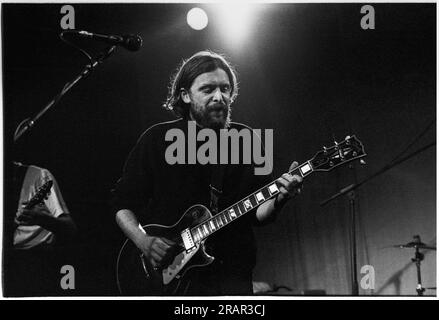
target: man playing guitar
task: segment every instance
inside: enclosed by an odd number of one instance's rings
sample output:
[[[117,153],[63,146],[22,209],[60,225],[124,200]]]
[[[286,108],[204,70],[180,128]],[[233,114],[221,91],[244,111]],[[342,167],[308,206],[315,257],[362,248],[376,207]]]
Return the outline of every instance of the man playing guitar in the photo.
[[[175,268],[168,265],[178,264],[175,257],[179,251],[190,252],[189,246],[184,251],[178,238],[149,233],[140,223],[171,226],[178,221],[184,209],[198,203],[208,206],[216,196],[218,208],[225,208],[235,203],[243,197],[273,180],[270,175],[260,176],[254,174],[254,164],[224,165],[218,166],[211,164],[184,164],[169,165],[165,160],[165,152],[170,143],[164,138],[169,130],[179,128],[187,135],[189,121],[195,121],[197,131],[207,127],[214,130],[227,129],[250,129],[242,124],[231,122],[231,105],[237,97],[238,89],[235,71],[221,55],[208,51],[201,51],[182,63],[171,83],[169,96],[164,106],[180,118],[175,121],[160,123],[153,126],[144,132],[131,152],[125,164],[123,173],[113,191],[113,205],[118,225],[140,253],[141,266],[147,279],[157,271],[160,279],[166,283],[166,276],[180,278],[171,274]],[[275,197],[271,198],[234,223],[211,236],[205,243],[208,258],[214,256],[204,268],[194,268],[185,273],[185,283],[178,286],[178,290],[150,293],[132,288],[140,281],[133,281],[125,287],[125,292],[131,294],[228,295],[252,295],[252,270],[256,262],[256,253],[255,242],[252,226],[266,223],[272,221],[288,199],[300,192],[302,176],[294,174],[286,173],[276,180],[278,191]],[[228,220],[224,218],[211,222],[211,226],[198,230],[200,238],[209,229],[210,233]],[[232,212],[229,219],[239,216],[240,212]],[[196,233],[188,235],[187,241],[192,241]],[[200,211],[189,211],[194,217]],[[293,161],[290,171],[298,164]],[[191,258],[189,253],[181,259]],[[215,208],[209,207],[216,213]]]

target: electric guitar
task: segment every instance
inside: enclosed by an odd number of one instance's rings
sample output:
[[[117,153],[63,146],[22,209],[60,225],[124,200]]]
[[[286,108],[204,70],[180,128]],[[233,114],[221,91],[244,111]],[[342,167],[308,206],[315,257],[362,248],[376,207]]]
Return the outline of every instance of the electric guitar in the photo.
[[[118,288],[121,294],[138,295],[180,295],[185,284],[183,280],[185,275],[189,270],[209,265],[213,262],[214,258],[206,253],[204,243],[209,236],[258,206],[277,195],[280,191],[277,183],[274,181],[213,216],[206,206],[197,204],[187,209],[181,217],[174,225],[168,226],[153,224],[142,226],[146,233],[151,236],[162,237],[171,240],[177,244],[177,249],[169,265],[154,269],[147,259],[131,240],[127,239],[120,250],[117,260],[116,272]],[[317,152],[314,157],[295,168],[288,173],[299,175],[304,178],[317,171],[330,171],[337,167],[366,156],[362,143],[354,136],[348,136],[341,142]]]

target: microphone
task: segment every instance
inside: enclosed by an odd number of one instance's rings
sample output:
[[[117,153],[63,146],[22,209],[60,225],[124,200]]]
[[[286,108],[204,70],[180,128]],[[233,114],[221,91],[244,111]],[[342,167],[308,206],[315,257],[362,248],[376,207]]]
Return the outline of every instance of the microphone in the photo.
[[[75,30],[69,30],[61,32],[61,37],[69,35],[81,38],[87,38],[99,41],[105,42],[111,45],[117,45],[121,46],[130,51],[135,51],[139,50],[142,45],[142,40],[141,36],[129,34],[131,35],[108,35],[93,33],[87,31]]]

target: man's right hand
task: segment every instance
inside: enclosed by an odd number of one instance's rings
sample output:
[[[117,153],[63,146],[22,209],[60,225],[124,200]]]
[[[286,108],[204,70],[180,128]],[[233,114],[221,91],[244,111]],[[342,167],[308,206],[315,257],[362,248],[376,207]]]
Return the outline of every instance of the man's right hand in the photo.
[[[151,265],[155,268],[159,268],[169,263],[170,259],[173,258],[176,248],[176,246],[174,242],[165,238],[156,237],[145,235],[144,239],[138,246],[145,256]]]
[[[155,268],[159,268],[165,266],[174,256],[177,251],[178,245],[172,241],[167,239],[148,235],[139,223],[134,213],[128,209],[121,209],[116,214],[116,221],[127,237],[131,239],[142,252],[150,264]]]

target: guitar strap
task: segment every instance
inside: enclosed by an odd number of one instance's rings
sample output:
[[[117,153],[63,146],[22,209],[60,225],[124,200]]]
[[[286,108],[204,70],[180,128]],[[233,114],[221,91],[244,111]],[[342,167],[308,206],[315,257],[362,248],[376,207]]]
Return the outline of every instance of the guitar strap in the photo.
[[[212,167],[212,171],[210,189],[210,208],[213,214],[214,215],[218,213],[218,200],[222,192],[223,180],[225,168],[224,165],[218,164],[214,164]]]

